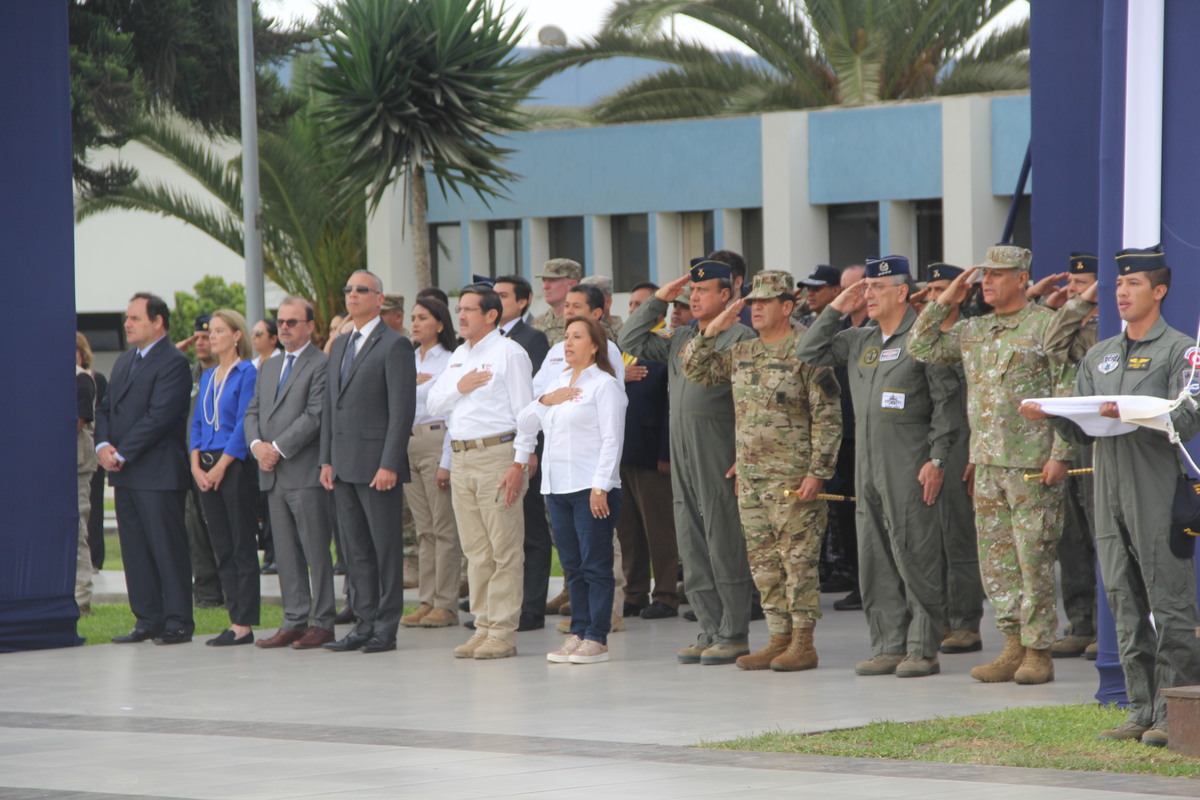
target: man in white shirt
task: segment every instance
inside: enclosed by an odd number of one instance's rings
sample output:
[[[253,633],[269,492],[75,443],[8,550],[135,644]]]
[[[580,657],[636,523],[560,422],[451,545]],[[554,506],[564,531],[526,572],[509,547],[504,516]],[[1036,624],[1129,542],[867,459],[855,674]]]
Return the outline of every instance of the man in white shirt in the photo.
[[[475,614],[476,634],[453,651],[456,658],[496,659],[516,656],[515,638],[522,599],[524,523],[522,496],[526,490],[530,458],[537,436],[516,433],[516,416],[532,399],[532,367],[526,351],[496,330],[502,313],[502,301],[490,287],[474,285],[464,288],[458,304],[459,332],[465,342],[452,353],[450,364],[429,392],[427,403],[428,413],[445,417],[452,447],[451,485],[454,508],[464,552],[468,560],[471,611]]]

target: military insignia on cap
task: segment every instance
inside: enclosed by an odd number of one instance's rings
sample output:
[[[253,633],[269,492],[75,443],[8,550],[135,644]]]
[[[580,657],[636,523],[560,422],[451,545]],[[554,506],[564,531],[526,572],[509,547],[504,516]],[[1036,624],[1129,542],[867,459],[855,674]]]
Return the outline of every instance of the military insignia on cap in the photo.
[[[702,267],[697,270],[697,276],[701,278],[704,278],[705,274],[705,270]]]
[[[1100,373],[1104,374],[1108,374],[1112,372],[1118,367],[1120,358],[1119,354],[1113,353],[1105,355],[1097,368]]]

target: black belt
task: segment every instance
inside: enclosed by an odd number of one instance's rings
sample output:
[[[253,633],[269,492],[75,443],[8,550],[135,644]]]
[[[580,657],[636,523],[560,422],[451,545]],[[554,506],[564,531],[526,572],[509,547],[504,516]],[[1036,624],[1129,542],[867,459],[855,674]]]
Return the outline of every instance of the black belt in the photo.
[[[210,451],[200,451],[199,454],[200,465],[206,470],[210,469],[215,466],[217,462],[223,455],[223,450],[214,450]]]

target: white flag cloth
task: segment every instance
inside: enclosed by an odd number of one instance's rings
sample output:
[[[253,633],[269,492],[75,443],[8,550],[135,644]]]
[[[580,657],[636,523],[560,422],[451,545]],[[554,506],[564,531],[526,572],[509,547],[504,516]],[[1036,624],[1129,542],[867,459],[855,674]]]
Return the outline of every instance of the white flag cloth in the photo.
[[[1071,419],[1088,435],[1098,437],[1116,436],[1128,433],[1140,426],[1169,433],[1169,414],[1178,404],[1178,400],[1171,400],[1141,395],[1112,395],[1103,396],[1030,398],[1024,401],[1038,403],[1047,414]],[[1101,416],[1099,412],[1101,405],[1110,402],[1117,403],[1120,419]]]

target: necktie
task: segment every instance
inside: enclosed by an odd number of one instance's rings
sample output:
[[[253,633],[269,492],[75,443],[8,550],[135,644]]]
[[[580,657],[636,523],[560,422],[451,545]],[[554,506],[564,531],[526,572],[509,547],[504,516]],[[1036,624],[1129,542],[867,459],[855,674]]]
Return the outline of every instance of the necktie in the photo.
[[[140,352],[136,353],[131,365],[129,372],[129,377],[132,378],[137,372],[143,361],[143,356]]]
[[[346,348],[341,366],[340,377],[340,387],[344,387],[346,383],[355,355],[356,346],[361,334],[357,330],[352,333]]]
[[[293,354],[287,354],[285,360],[285,364],[277,389],[275,396],[278,400],[279,395],[287,380],[293,367],[296,356]]]

